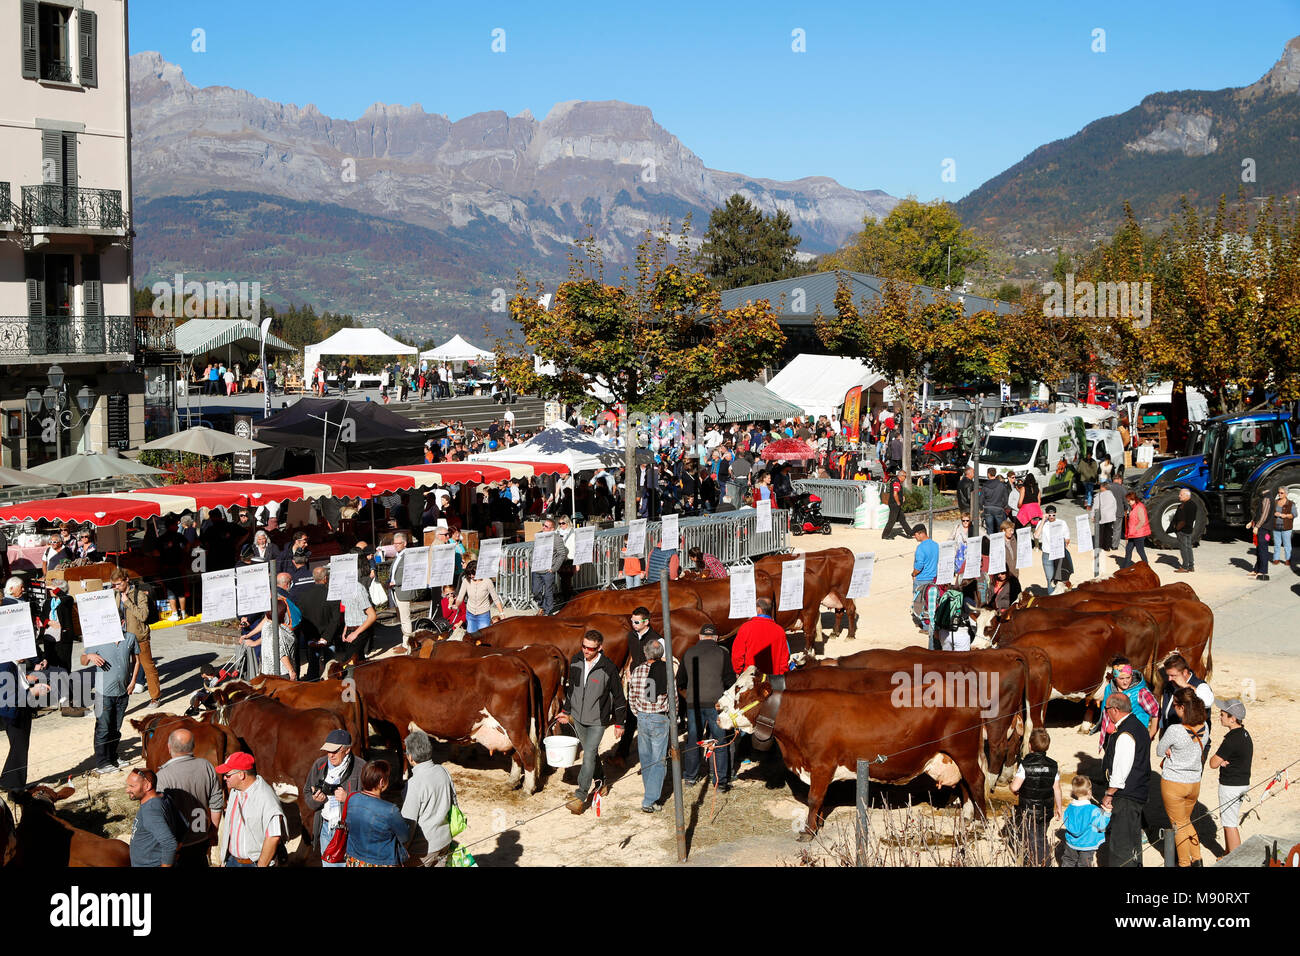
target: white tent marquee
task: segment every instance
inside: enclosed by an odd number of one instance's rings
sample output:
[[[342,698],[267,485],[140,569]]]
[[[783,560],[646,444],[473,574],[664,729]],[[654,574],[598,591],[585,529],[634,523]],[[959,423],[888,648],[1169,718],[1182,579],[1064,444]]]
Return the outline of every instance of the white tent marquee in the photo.
[[[344,328],[320,343],[304,348],[304,375],[310,376],[323,355],[404,355],[417,353],[418,348],[404,344],[375,328],[362,329]]]
[[[421,353],[419,358],[440,362],[460,362],[464,361],[491,362],[495,357],[493,352],[477,348],[457,334],[447,342],[436,348]]]
[[[472,456],[471,461],[497,462],[542,462],[564,464],[574,473],[598,470],[602,467],[616,465],[623,461],[623,452],[613,446],[583,433],[561,421],[545,429],[526,442],[493,452]]]
[[[814,416],[835,414],[841,409],[847,390],[859,385],[869,388],[885,379],[860,360],[836,356],[800,354],[767,383],[767,388]]]

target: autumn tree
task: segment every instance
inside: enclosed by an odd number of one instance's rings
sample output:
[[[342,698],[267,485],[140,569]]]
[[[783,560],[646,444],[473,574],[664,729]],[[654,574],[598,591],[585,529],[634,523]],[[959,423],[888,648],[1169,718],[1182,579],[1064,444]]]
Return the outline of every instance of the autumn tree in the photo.
[[[667,225],[639,242],[633,272],[624,271],[617,285],[606,282],[603,258],[593,236],[581,242],[571,260],[569,280],[561,283],[548,303],[542,284],[530,284],[521,276],[509,312],[524,334],[522,344],[509,337],[496,341],[497,366],[516,387],[584,406],[589,411],[622,405],[626,413],[668,410],[690,412],[699,411],[727,381],[750,378],[776,361],[785,342],[772,307],[764,299],[724,311],[718,291],[699,267],[699,260],[670,261],[671,243]],[[635,514],[635,435],[629,432],[625,453],[627,514]],[[676,242],[677,249],[687,249],[688,220]]]
[[[801,238],[792,234],[792,223],[787,213],[780,209],[769,217],[740,194],[733,194],[722,207],[713,210],[701,250],[706,273],[721,291],[805,274],[808,270],[794,257]]]
[[[941,288],[959,286],[965,281],[967,267],[988,262],[988,250],[972,231],[964,227],[951,205],[940,201],[921,203],[914,196],[903,200],[881,221],[869,216],[864,219],[864,228],[843,248],[822,258],[819,263],[820,269],[862,272]]]

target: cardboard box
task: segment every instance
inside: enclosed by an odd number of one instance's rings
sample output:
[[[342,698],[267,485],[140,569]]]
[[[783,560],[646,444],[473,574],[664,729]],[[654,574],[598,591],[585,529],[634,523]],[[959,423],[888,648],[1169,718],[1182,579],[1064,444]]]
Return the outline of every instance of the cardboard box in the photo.
[[[540,521],[528,520],[524,522],[524,542],[533,541],[537,534],[542,531],[542,524]]]

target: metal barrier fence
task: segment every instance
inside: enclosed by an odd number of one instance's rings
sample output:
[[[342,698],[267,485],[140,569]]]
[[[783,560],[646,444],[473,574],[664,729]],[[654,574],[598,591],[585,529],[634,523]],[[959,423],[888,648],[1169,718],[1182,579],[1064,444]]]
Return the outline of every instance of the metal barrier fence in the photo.
[[[735,564],[767,554],[786,550],[788,546],[789,516],[787,511],[774,509],[772,513],[772,531],[756,532],[756,511],[748,508],[737,511],[698,517],[684,517],[679,520],[680,550],[683,559],[692,546],[717,556],[724,564]],[[628,529],[626,525],[596,530],[592,563],[580,566],[575,573],[572,585],[576,591],[611,587],[623,579],[622,552],[626,544]],[[531,564],[532,542],[507,545],[503,548],[496,589],[503,603],[514,608],[527,608],[531,603]],[[662,523],[655,521],[647,523],[647,551],[661,544]]]
[[[800,479],[792,482],[794,490],[799,493],[810,493],[818,495],[822,500],[822,514],[830,518],[840,518],[852,520],[855,516],[856,508],[867,500],[867,482],[830,479]]]

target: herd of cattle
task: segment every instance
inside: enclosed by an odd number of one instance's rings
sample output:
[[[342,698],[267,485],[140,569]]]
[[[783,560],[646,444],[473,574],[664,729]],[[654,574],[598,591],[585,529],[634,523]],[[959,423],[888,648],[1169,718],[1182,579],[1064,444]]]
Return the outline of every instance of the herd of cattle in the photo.
[[[1045,724],[1047,701],[1053,697],[1086,698],[1101,690],[1111,660],[1122,655],[1154,684],[1161,658],[1178,650],[1200,677],[1210,677],[1213,615],[1186,583],[1164,586],[1145,563],[1052,597],[1023,596],[1017,607],[999,613],[986,630],[993,647],[965,652],[872,649],[841,658],[815,659],[787,675],[783,690],[747,671],[719,704],[724,725],[775,737],[786,766],[810,785],[804,840],[817,830],[828,784],[853,774],[858,757],[872,758],[871,779],[899,785],[926,773],[942,786],[959,787],[961,795],[982,812],[993,781],[1014,768],[1030,729]],[[589,629],[604,635],[603,651],[620,670],[628,662],[629,614],[640,605],[652,610],[652,627],[662,633],[666,612],[677,658],[697,642],[705,624],[732,636],[745,620],[731,618],[728,580],[682,580],[671,583],[666,610],[658,586],[581,593],[554,617],[513,617],[475,634],[475,642],[442,640],[424,631],[414,653],[373,660],[309,684],[271,677],[223,684],[209,695],[210,710],[196,719],[157,712],[130,722],[140,737],[145,765],[154,771],[167,760],[166,739],[180,725],[195,732],[195,755],[219,764],[236,749],[251,752],[264,778],[300,789],[328,731],[346,728],[359,755],[369,748],[372,727],[383,745],[394,746],[412,725],[438,738],[510,755],[510,785],[534,794],[543,783],[539,740],[562,706],[565,669]],[[5,864],[31,861],[22,844],[40,840],[42,861],[55,865],[126,865],[120,843],[78,830],[54,813],[54,802],[67,793],[34,786],[21,800],[24,810],[16,827],[0,812]],[[789,631],[820,635],[820,607],[847,613],[850,638],[857,628],[855,603],[847,597],[854,558],[848,549],[836,548],[806,554],[803,610],[778,612],[775,620]],[[979,677],[996,690],[995,700],[897,707],[893,676],[919,669]],[[778,603],[782,565],[791,555],[774,555],[756,562],[756,594]],[[310,832],[312,811],[300,796],[298,806],[305,832]]]

